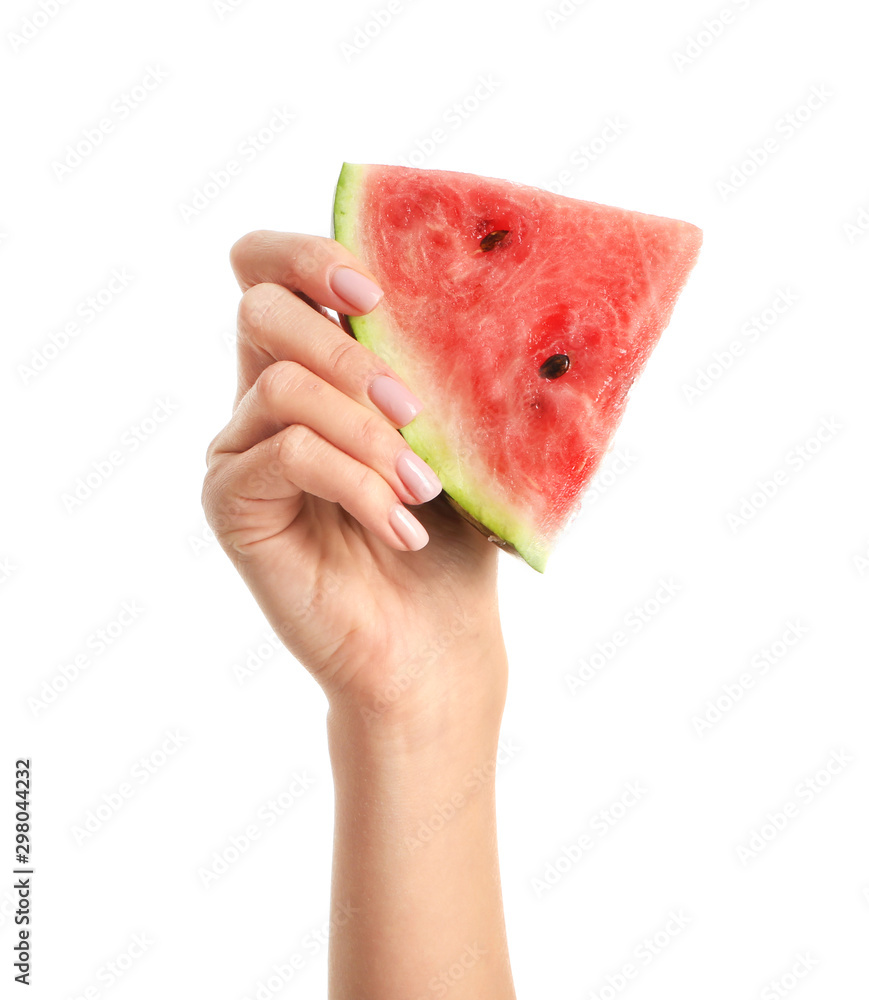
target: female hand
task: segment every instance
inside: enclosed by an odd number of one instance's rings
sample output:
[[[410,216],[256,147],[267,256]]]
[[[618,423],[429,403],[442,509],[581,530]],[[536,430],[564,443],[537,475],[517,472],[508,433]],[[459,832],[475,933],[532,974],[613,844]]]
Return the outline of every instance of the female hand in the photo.
[[[414,726],[484,720],[499,724],[506,688],[506,668],[496,598],[496,548],[438,497],[438,480],[407,447],[397,428],[409,422],[422,405],[388,366],[346,332],[321,307],[356,316],[375,309],[379,294],[372,275],[350,252],[332,240],[295,234],[255,231],[233,246],[230,261],[243,292],[238,315],[238,388],[232,418],[209,446],[202,502],[211,527],[284,644],[321,684],[332,707],[363,713],[369,721],[409,720]]]

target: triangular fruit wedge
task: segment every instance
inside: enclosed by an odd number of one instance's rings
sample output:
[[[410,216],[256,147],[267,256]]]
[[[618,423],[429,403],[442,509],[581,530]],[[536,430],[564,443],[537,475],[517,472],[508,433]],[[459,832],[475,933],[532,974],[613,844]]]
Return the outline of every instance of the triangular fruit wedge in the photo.
[[[662,333],[701,246],[701,230],[688,223],[577,200],[524,185],[457,172],[378,165],[344,164],[337,187],[334,210],[334,237],[358,257],[377,278],[386,294],[370,315],[348,318],[355,337],[391,365],[426,407],[402,432],[409,445],[437,471],[449,499],[493,540],[513,550],[542,572],[555,540],[577,510],[582,493],[607,450],[623,412],[629,390]]]

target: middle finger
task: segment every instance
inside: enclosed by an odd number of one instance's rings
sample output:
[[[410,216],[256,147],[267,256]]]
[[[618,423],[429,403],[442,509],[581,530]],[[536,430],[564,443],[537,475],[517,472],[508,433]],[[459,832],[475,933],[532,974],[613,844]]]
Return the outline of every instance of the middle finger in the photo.
[[[342,328],[311,308],[297,296],[281,285],[262,283],[249,288],[241,298],[238,316],[239,382],[237,404],[254,383],[264,369],[277,360],[295,361],[368,409],[376,408],[397,427],[405,426],[421,411],[423,404],[384,361],[345,332]]]
[[[263,372],[241,402],[226,428],[213,442],[209,450],[209,461],[215,453],[242,453],[287,426],[298,424],[308,427],[339,449],[381,475],[403,502],[416,504],[432,500],[442,489],[439,479],[426,463],[409,449],[402,436],[381,417],[346,396],[336,388],[296,362],[282,361],[273,364]]]

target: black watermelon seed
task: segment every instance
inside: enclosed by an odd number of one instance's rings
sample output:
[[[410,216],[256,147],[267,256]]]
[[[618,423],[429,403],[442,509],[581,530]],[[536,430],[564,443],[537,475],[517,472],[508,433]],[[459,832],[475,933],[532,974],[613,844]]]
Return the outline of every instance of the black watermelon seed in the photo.
[[[539,368],[539,373],[540,377],[550,380],[556,379],[564,375],[568,371],[570,364],[569,356],[562,354],[556,354],[547,359]]]
[[[484,251],[491,251],[510,233],[507,229],[490,233],[481,239],[480,244],[480,248]]]

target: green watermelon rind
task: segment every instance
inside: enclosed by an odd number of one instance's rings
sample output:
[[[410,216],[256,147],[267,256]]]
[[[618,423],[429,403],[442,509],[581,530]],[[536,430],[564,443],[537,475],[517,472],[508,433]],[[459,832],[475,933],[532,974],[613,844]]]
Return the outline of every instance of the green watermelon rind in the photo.
[[[400,429],[410,448],[433,468],[440,478],[446,494],[496,541],[507,543],[535,570],[543,573],[552,545],[543,546],[530,528],[519,521],[509,509],[471,494],[449,472],[454,456],[454,449],[427,418],[424,410],[414,421]],[[364,251],[357,232],[357,203],[365,177],[365,165],[344,163],[338,180],[334,202],[333,233],[335,239],[358,258],[364,261]],[[391,340],[382,312],[377,308],[365,316],[348,316],[348,320],[357,340],[376,354],[401,375],[401,358],[393,356],[387,345]]]

